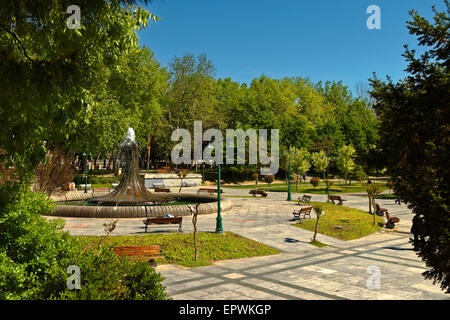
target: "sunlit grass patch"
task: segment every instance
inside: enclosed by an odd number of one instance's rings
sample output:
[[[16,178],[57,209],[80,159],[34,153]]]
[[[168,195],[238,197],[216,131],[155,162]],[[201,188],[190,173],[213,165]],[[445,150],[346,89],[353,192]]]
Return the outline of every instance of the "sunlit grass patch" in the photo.
[[[357,239],[381,230],[383,225],[383,221],[381,217],[376,216],[376,225],[373,224],[373,215],[361,210],[339,205],[328,203],[316,202],[312,202],[312,204],[319,204],[323,206],[325,215],[321,216],[319,222],[318,233],[334,237],[343,240],[350,240]],[[308,230],[314,231],[316,219],[304,219],[301,223],[293,224],[294,226]]]
[[[198,254],[198,260],[194,261],[194,246],[192,233],[178,233],[159,234],[133,235],[121,236],[110,236],[105,239],[103,245],[108,244],[119,246],[160,245],[162,254],[165,258],[157,260],[159,264],[172,263],[190,267],[194,267],[210,265],[215,261],[268,255],[281,253],[281,251],[263,244],[230,232],[226,232],[222,235],[210,232],[201,232],[197,233]],[[78,238],[89,243],[97,243],[101,240],[99,236],[83,236]]]

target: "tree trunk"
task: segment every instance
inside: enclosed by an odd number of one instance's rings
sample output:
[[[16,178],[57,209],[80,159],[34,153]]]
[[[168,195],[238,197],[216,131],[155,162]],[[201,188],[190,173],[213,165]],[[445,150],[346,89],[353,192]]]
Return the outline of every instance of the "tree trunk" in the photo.
[[[150,168],[150,163],[151,147],[151,136],[149,132],[147,135],[147,161],[146,170],[149,170]]]
[[[191,205],[188,205],[189,210],[192,214],[193,215],[192,220],[194,231],[193,230],[194,249],[194,258],[196,262],[198,258],[197,238],[197,223],[198,209],[200,204],[196,204],[195,206],[195,210],[193,209]]]
[[[316,221],[315,228],[313,236],[313,242],[316,242],[316,234],[317,236],[319,221],[321,212],[320,214],[320,212],[316,212],[316,217],[317,215]]]
[[[193,223],[194,229],[193,233],[194,243],[194,258],[196,262],[198,258],[197,238],[196,236],[197,230],[197,213],[194,213],[193,216]]]
[[[376,217],[375,202],[375,195],[372,200],[372,206],[374,210],[373,209],[374,213],[373,211],[374,219],[374,226],[376,226]]]

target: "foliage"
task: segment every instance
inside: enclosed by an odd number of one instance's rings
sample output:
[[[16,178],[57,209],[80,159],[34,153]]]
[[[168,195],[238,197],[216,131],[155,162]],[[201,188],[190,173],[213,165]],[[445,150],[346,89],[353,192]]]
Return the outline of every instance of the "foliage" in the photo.
[[[311,165],[310,160],[311,156],[309,152],[308,152],[306,148],[302,148],[298,149],[294,147],[292,147],[292,151],[291,152],[292,156],[291,163],[291,170],[299,176],[302,176],[310,169]]]
[[[61,293],[60,299],[73,300],[145,300],[158,300],[167,299],[167,295],[164,288],[161,284],[163,279],[161,275],[156,273],[154,269],[147,262],[143,261],[132,262],[125,257],[120,257],[113,252],[111,245],[103,247],[98,247],[81,251],[75,259],[76,263],[80,268],[81,272],[81,289],[72,291],[66,290]]]
[[[49,221],[40,215],[51,213],[53,205],[45,199],[45,195],[31,192],[25,184],[5,183],[0,188],[0,299],[157,299],[162,299],[166,297],[164,289],[161,285],[162,277],[157,274],[145,263],[133,263],[114,254],[111,247],[100,247],[86,250],[86,243],[72,237],[66,232],[62,232],[63,222],[58,219]],[[81,270],[81,290],[71,291],[66,286],[68,275],[66,271],[69,265],[78,265]]]
[[[419,45],[424,49],[421,57],[416,57],[415,52],[406,46],[404,56],[408,64],[406,71],[410,73],[408,77],[394,84],[389,78],[387,84],[374,77],[371,81],[373,88],[371,94],[376,100],[374,107],[383,129],[380,133],[380,147],[388,167],[388,173],[392,178],[393,188],[396,194],[406,201],[415,214],[413,226],[417,234],[417,240],[413,241],[414,249],[430,269],[423,274],[427,278],[439,282],[442,288],[450,292],[450,216],[449,212],[450,202],[450,179],[448,167],[449,162],[450,136],[449,130],[450,108],[449,102],[450,90],[450,57],[449,53],[450,23],[450,1],[444,0],[445,12],[439,12],[433,8],[434,12],[433,23],[427,20],[414,11],[410,12],[412,19],[408,24],[409,33],[417,37]]]
[[[338,156],[336,160],[336,164],[338,169],[342,175],[346,180],[351,172],[355,167],[355,164],[353,158],[355,154],[355,149],[350,145],[344,145],[338,149]]]
[[[359,181],[365,180],[366,174],[363,169],[362,166],[358,165],[355,165],[353,170],[351,174],[351,177],[356,180]],[[389,188],[391,187],[386,182],[386,186]]]
[[[329,162],[329,158],[322,149],[319,152],[315,152],[311,154],[311,160],[313,165],[319,173],[322,172],[324,173],[324,179],[325,177],[325,171],[327,167]]]
[[[2,267],[6,273],[2,275],[2,280],[9,285],[0,287],[0,294],[1,298],[28,299],[46,299],[59,292],[65,288],[65,268],[73,263],[72,258],[75,251],[74,243],[68,234],[61,232],[62,226],[61,221],[55,220],[48,222],[39,215],[48,214],[53,206],[45,200],[45,195],[31,192],[25,185],[21,184],[6,183],[0,187],[0,250],[3,262]]]
[[[81,20],[81,29],[68,29],[66,22],[69,15],[65,13],[70,3],[63,0],[46,0],[37,2],[28,0],[18,2],[14,1],[3,4],[0,13],[0,58],[1,88],[11,88],[0,92],[1,109],[0,146],[5,152],[3,156],[15,165],[19,172],[31,172],[36,162],[43,159],[43,142],[47,141],[47,148],[56,143],[67,142],[70,134],[76,132],[88,119],[92,109],[97,103],[97,92],[106,85],[108,71],[122,54],[126,54],[132,48],[137,47],[137,37],[134,30],[147,26],[149,19],[156,19],[152,14],[137,5],[135,1],[114,0],[106,2],[102,0],[81,0],[76,3],[82,9]]]

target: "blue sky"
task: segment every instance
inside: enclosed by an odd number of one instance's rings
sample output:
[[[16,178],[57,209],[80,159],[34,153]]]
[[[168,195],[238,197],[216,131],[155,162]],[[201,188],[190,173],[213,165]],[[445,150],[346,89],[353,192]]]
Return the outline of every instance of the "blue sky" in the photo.
[[[443,0],[314,0],[316,1],[286,0],[270,1],[262,0],[154,0],[147,8],[152,12],[161,17],[161,21],[151,23],[149,27],[139,33],[140,43],[150,48],[155,53],[155,57],[164,67],[175,57],[190,53],[195,55],[206,53],[216,67],[216,77],[231,77],[234,81],[250,83],[252,79],[264,74],[273,78],[293,77],[297,76],[308,77],[313,81],[341,80],[352,89],[357,81],[367,81],[375,71],[382,78],[389,74],[395,81],[405,76],[404,70],[406,65],[402,56],[403,44],[407,43],[414,47],[416,42],[408,33],[405,22],[410,19],[409,10],[414,9],[427,18],[431,18],[433,3],[439,10],[443,8]],[[378,5],[381,10],[381,30],[369,30],[366,25],[366,21],[369,16],[366,12],[368,5]]]

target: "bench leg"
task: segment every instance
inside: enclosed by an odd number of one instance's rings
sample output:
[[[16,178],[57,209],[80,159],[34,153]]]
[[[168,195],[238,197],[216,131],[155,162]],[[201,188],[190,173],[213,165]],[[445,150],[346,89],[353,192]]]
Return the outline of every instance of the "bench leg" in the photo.
[[[183,233],[181,232],[183,232],[182,229],[182,224],[180,221],[179,228],[179,232]]]
[[[343,205],[343,202],[341,201],[337,204],[339,205]]]
[[[145,233],[147,233],[148,224],[146,222],[145,225]]]

